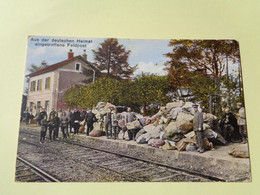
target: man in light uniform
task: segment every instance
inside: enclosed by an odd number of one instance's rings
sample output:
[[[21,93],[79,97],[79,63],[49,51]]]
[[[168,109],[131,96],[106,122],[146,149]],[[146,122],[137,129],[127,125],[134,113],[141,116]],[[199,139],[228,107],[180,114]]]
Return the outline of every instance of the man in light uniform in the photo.
[[[197,151],[201,153],[205,152],[204,151],[203,133],[203,117],[202,113],[198,110],[198,106],[197,104],[193,104],[194,114],[193,125],[193,129],[195,133],[196,137],[196,142],[198,149]]]

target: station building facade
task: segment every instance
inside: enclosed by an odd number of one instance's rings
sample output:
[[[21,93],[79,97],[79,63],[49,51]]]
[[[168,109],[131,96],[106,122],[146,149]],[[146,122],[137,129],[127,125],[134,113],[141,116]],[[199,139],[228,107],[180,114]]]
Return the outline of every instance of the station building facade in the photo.
[[[65,60],[49,66],[47,66],[39,70],[28,75],[29,81],[27,101],[27,109],[34,115],[41,110],[40,108],[44,107],[47,113],[49,113],[53,107],[55,110],[66,109],[67,107],[63,101],[63,97],[66,91],[74,85],[83,84],[83,80],[88,78],[82,73],[83,67],[89,70],[95,72],[96,68],[91,63],[87,61],[87,55],[84,50],[84,55],[79,55],[74,57],[74,54],[71,49],[68,53],[68,58]]]

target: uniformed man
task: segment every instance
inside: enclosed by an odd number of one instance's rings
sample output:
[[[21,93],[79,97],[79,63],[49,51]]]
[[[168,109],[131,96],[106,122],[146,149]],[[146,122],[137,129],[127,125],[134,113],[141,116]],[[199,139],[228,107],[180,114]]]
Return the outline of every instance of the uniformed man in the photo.
[[[69,135],[68,130],[69,118],[67,117],[65,112],[62,112],[62,114],[60,118],[61,127],[62,135],[63,133],[63,138],[67,138]]]
[[[112,133],[112,135],[113,133],[112,138],[117,139],[118,134],[119,132],[119,128],[118,123],[120,116],[117,112],[116,108],[115,108],[112,113],[111,117]]]
[[[86,136],[87,134],[87,137],[92,130],[93,130],[93,126],[94,122],[98,121],[97,120],[94,113],[92,112],[92,108],[90,108],[88,113],[86,115],[85,120],[87,124]]]
[[[58,113],[56,113],[54,119],[54,127],[53,138],[54,140],[58,139],[59,130],[60,124],[60,118],[58,117]]]
[[[197,104],[193,104],[194,114],[193,125],[193,129],[195,133],[196,137],[196,142],[198,149],[197,151],[201,153],[205,152],[204,151],[203,133],[202,130],[203,132],[203,116],[201,112],[199,112],[198,107],[198,105]]]
[[[130,122],[134,122],[132,121],[136,120],[136,116],[134,112],[132,112],[130,107],[127,108],[127,114],[126,112],[125,118],[126,124]],[[127,141],[131,140],[129,139],[132,138],[134,139],[134,135],[132,131],[129,130],[127,131],[128,135],[129,138],[127,139],[125,140]]]
[[[237,123],[239,127],[239,131],[241,135],[242,139],[242,143],[247,143],[247,134],[246,121],[245,110],[242,103],[238,102],[240,103],[237,103],[237,107],[239,110],[237,114]]]
[[[50,115],[49,116],[49,121],[48,125],[49,131],[49,135],[50,141],[53,139],[52,134],[54,127],[54,117],[56,116]]]
[[[40,143],[44,143],[45,142],[45,138],[47,130],[48,125],[47,116],[43,116],[45,117],[41,120],[41,128],[40,139]]]
[[[110,112],[112,112],[110,108],[108,113],[106,113],[106,115],[104,117],[105,129],[105,133],[107,138],[110,139],[112,136],[112,130],[111,117],[112,113]]]
[[[72,114],[72,119],[74,131],[74,134],[78,134],[78,131],[80,127],[80,123],[81,119],[80,113],[77,108],[75,108],[73,113]]]
[[[40,126],[41,124],[41,120],[46,116],[47,119],[47,111],[46,113],[44,106],[43,108],[42,106],[41,111],[39,115],[40,121]]]

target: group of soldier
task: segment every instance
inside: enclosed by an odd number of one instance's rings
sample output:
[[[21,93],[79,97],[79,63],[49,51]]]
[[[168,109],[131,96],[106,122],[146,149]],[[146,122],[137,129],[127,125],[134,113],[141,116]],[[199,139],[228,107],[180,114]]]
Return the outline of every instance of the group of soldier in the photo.
[[[98,120],[90,107],[87,112],[85,108],[81,113],[76,107],[72,112],[69,108],[67,111],[61,111],[57,112],[53,108],[48,117],[44,108],[42,108],[41,112],[38,113],[37,120],[38,123],[41,127],[40,142],[44,143],[47,131],[49,131],[49,136],[50,140],[54,140],[58,139],[59,131],[60,127],[64,139],[65,138],[69,138],[70,133],[79,134],[79,129],[82,125],[86,130],[87,137],[93,129],[93,124]],[[237,103],[238,113],[236,114],[232,114],[229,109],[225,109],[225,113],[221,119],[220,124],[221,134],[227,142],[234,142],[237,140],[242,139],[242,143],[247,143],[247,134],[245,114],[245,110],[242,103]],[[127,112],[123,113],[118,113],[117,109],[114,107],[109,109],[109,112],[102,116],[101,119],[104,125],[106,137],[109,139],[117,139],[120,129],[123,133],[122,137],[124,138],[125,131],[128,133],[128,138],[133,137],[131,135],[131,131],[127,131],[126,124],[133,121],[137,119],[134,112],[131,111],[131,108],[127,108]],[[193,128],[195,132],[196,136],[196,141],[198,149],[200,153],[204,152],[203,141],[203,116],[201,111],[199,111],[197,103],[193,105],[194,111]]]
[[[88,108],[88,112],[84,107],[81,113],[76,107],[72,112],[69,108],[68,111],[55,111],[54,109],[47,115],[45,108],[41,108],[41,111],[37,115],[36,119],[39,126],[41,126],[40,143],[44,143],[47,131],[49,131],[49,138],[52,142],[52,140],[58,140],[59,134],[59,129],[61,129],[62,134],[63,138],[68,138],[71,133],[78,134],[81,126],[83,126],[86,130],[87,137],[93,129],[93,125],[97,120],[96,115],[92,112],[92,108]],[[102,118],[105,128],[106,137],[109,139],[117,139],[120,130],[123,129],[125,133],[127,129],[121,128],[119,122],[123,118],[124,123],[124,128],[126,123],[136,120],[136,117],[133,111],[132,113],[130,108],[127,109],[127,113],[123,116],[119,113],[118,113],[116,108],[111,108]]]
[[[86,135],[87,134],[88,136],[90,131],[91,132],[93,128],[93,124],[96,120],[95,116],[92,112],[92,111],[91,107],[88,112],[84,108],[82,112],[80,112],[76,107],[73,112],[69,109],[68,111],[61,111],[57,112],[53,108],[48,117],[47,113],[44,108],[42,108],[37,117],[37,124],[42,127],[41,128],[40,139],[40,143],[44,143],[47,131],[49,131],[49,138],[51,141],[54,140],[58,140],[59,132],[60,127],[62,132],[63,138],[68,138],[70,134],[70,133],[77,134],[79,133],[80,124],[82,121],[86,121],[87,127]]]
[[[238,113],[234,115],[231,113],[229,109],[225,108],[225,113],[220,122],[220,127],[221,125],[222,132],[221,132],[224,138],[227,142],[233,142],[239,135],[242,139],[242,143],[247,143],[247,132],[246,123],[245,110],[242,103],[237,103]],[[196,143],[198,148],[198,152],[202,153],[204,152],[203,131],[203,116],[201,112],[199,111],[197,103],[193,105],[194,111],[193,128],[195,132],[196,138]],[[235,130],[238,129],[238,132]]]

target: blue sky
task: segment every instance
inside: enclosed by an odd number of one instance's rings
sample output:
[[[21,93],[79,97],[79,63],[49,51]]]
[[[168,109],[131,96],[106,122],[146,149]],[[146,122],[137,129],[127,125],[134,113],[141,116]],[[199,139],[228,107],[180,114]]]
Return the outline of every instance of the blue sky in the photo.
[[[70,49],[72,49],[74,53],[74,56],[81,55],[83,54],[83,50],[85,49],[88,56],[88,61],[94,62],[93,58],[93,54],[92,49],[96,50],[100,44],[107,38],[94,38],[66,37],[56,37],[32,36],[28,38],[28,42],[25,74],[29,74],[28,69],[32,64],[39,66],[44,59],[49,66],[56,63],[67,59],[67,54]],[[168,46],[170,40],[162,39],[158,40],[144,39],[118,39],[119,43],[123,45],[126,49],[131,51],[128,61],[130,66],[134,66],[138,64],[138,70],[135,71],[134,76],[142,72],[151,73],[155,73],[159,75],[164,75],[167,73],[163,70],[164,66],[164,63],[169,60],[169,59],[162,55],[172,50],[172,48]],[[72,41],[77,42],[75,41],[79,40],[83,42],[88,41],[92,41],[85,43],[80,43],[82,47],[76,47],[72,45],[68,45],[66,44]],[[64,46],[51,46],[51,45],[42,47],[41,45],[36,45],[36,43],[59,44],[64,43]],[[237,64],[229,63],[229,71],[230,73],[234,72],[237,68]],[[64,42],[59,42],[61,40]]]
[[[91,62],[94,62],[93,58],[93,54],[92,49],[96,50],[101,42],[102,43],[105,39],[89,38],[82,38],[60,37],[49,37],[33,36],[28,38],[28,43],[26,63],[26,69],[25,74],[28,73],[27,69],[33,64],[39,66],[44,59],[48,65],[51,65],[64,60],[67,59],[67,54],[70,49],[72,49],[74,53],[74,56],[81,55],[83,54],[83,50],[85,49],[88,56],[88,60]],[[118,39],[119,43],[123,45],[127,50],[132,50],[128,59],[130,66],[138,65],[138,71],[137,69],[134,75],[143,72],[155,73],[161,75],[163,75],[167,73],[163,70],[164,66],[163,64],[167,61],[167,58],[163,55],[171,50],[171,48],[167,46],[170,40],[154,40],[132,39]],[[53,39],[58,40],[62,39],[63,40],[69,42],[68,40],[73,40],[76,42],[78,38],[83,41],[92,40],[92,43],[78,43],[87,46],[85,47],[66,46],[68,45],[66,43],[64,47],[58,46],[46,46],[44,47],[34,44],[39,43],[46,43],[50,44],[57,43],[59,44],[61,42],[53,42]],[[43,41],[43,39],[50,39],[47,41]]]

